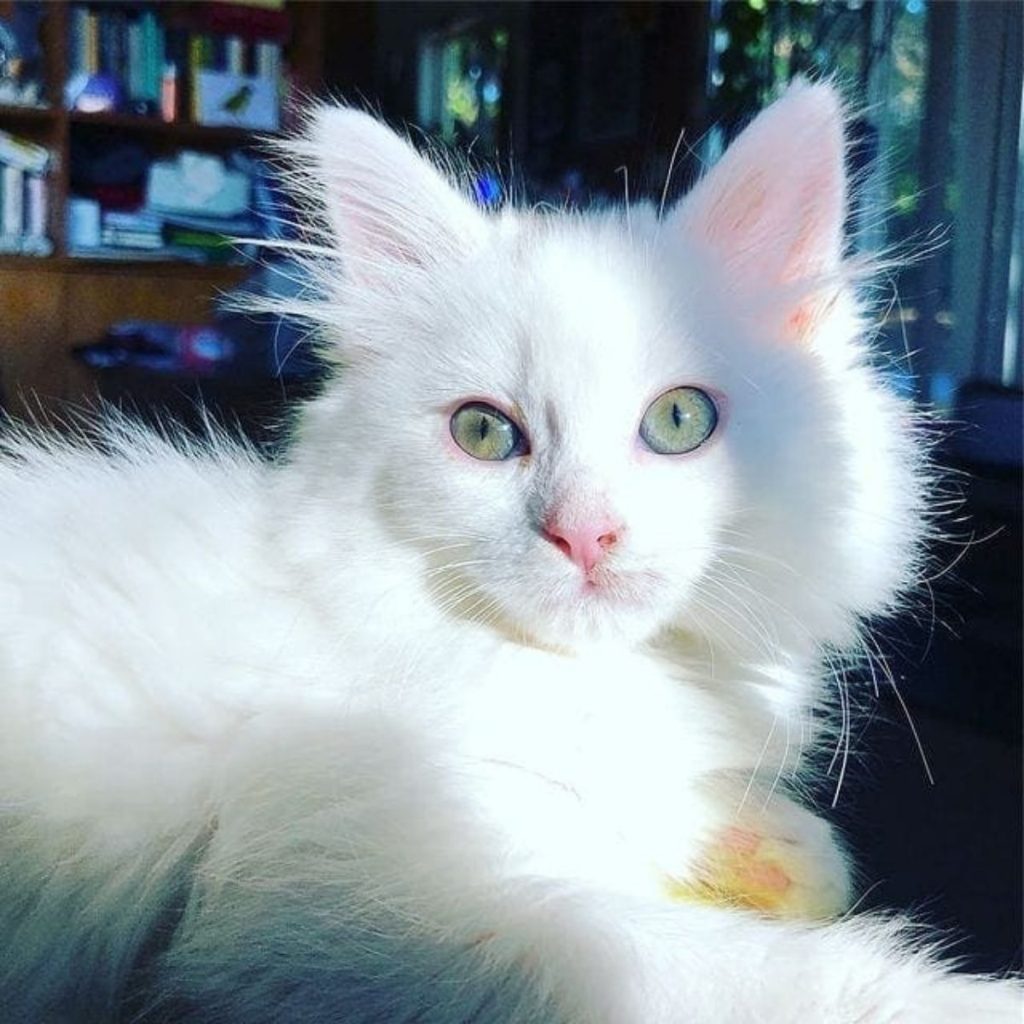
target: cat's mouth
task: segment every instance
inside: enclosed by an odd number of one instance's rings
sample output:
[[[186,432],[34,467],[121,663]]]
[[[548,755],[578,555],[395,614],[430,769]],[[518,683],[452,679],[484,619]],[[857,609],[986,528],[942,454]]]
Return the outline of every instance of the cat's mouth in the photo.
[[[647,607],[651,605],[664,581],[657,574],[641,571],[633,571],[613,570],[606,567],[600,567],[581,577],[579,589],[580,596],[585,600],[597,601],[612,606],[636,609]]]
[[[614,577],[610,578],[606,575],[599,578],[588,575],[583,578],[581,585],[581,591],[584,596],[588,597],[616,602],[624,599],[628,596],[624,594]]]
[[[666,609],[672,605],[670,580],[653,571],[602,566],[598,570],[566,579],[542,600],[539,614],[526,628],[548,642],[572,646],[579,642],[620,638],[637,640],[652,633],[662,625]]]

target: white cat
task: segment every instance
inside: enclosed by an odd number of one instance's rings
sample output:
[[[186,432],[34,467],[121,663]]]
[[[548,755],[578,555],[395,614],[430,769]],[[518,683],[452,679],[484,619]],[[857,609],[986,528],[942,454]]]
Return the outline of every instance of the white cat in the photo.
[[[326,244],[309,244],[305,257],[324,294],[301,307],[344,368],[301,414],[288,458],[270,465],[223,441],[189,447],[115,425],[98,448],[9,436],[0,469],[0,1011],[4,1022],[556,1022],[564,1024],[1019,1021],[1020,995],[1014,985],[949,974],[906,941],[895,924],[857,919],[818,924],[700,902],[691,891],[713,851],[766,842],[788,850],[774,879],[809,914],[836,914],[848,896],[844,863],[826,827],[776,788],[813,737],[813,712],[830,698],[822,651],[856,646],[864,617],[887,611],[914,578],[924,508],[911,411],[889,394],[868,361],[852,272],[841,257],[845,195],[841,109],[830,87],[799,84],[759,117],[685,200],[662,218],[646,208],[595,214],[476,210],[402,140],[364,114],[325,107],[294,150],[296,184],[323,218]]]

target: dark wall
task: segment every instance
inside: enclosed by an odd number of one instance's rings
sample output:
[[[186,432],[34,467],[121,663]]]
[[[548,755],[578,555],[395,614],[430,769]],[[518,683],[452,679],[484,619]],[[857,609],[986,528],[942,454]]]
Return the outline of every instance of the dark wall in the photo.
[[[510,31],[511,51],[505,93],[502,160],[537,193],[573,191],[566,183],[579,180],[580,198],[595,192],[621,197],[624,185],[622,167],[628,167],[631,193],[660,194],[671,153],[682,130],[693,143],[706,127],[705,77],[708,7],[698,3],[440,3],[337,4],[330,9],[326,56],[328,88],[346,98],[366,101],[391,121],[415,120],[418,40],[425,34],[480,20],[501,24]],[[686,146],[680,149],[683,167],[675,181],[683,185],[690,178]]]
[[[529,31],[528,113],[525,152],[531,174],[550,181],[570,169],[584,168],[591,187],[619,196],[624,186],[621,167],[629,168],[631,192],[660,193],[670,154],[682,129],[694,140],[703,130],[706,116],[704,78],[707,38],[707,6],[702,4],[621,3],[533,4]]]

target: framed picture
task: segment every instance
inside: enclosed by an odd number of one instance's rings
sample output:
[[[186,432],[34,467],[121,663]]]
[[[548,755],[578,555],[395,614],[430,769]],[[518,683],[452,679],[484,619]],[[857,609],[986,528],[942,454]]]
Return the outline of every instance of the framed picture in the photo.
[[[228,72],[198,71],[195,81],[195,110],[198,123],[211,126],[234,126],[252,130],[275,131],[279,126],[279,109],[277,81],[263,77],[248,77]]]

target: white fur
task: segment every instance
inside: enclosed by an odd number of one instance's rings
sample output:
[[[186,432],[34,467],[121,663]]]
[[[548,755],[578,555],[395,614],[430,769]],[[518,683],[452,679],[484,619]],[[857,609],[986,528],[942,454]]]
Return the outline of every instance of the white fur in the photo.
[[[865,617],[888,610],[914,576],[922,517],[921,474],[908,412],[886,391],[867,361],[854,289],[839,254],[844,198],[841,115],[828,87],[797,86],[754,124],[687,201],[661,221],[647,208],[596,215],[477,212],[403,142],[362,113],[324,108],[294,150],[296,186],[321,213],[304,256],[321,292],[293,312],[312,321],[345,368],[300,418],[288,459],[270,466],[220,438],[192,449],[116,425],[97,446],[48,443],[12,432],[0,468],[0,942],[4,1020],[572,1022],[944,1022],[1018,1020],[1015,988],[946,974],[884,922],[791,925],[736,911],[669,904],[663,880],[687,875],[702,845],[792,772],[828,697],[822,650],[856,646]],[[636,427],[652,398],[679,384],[701,385],[720,399],[723,419],[709,444],[687,457],[662,457],[641,449]],[[530,456],[488,465],[461,456],[447,435],[450,412],[472,397],[502,403],[530,433]],[[623,526],[592,591],[539,529],[554,508],[571,523],[606,514]],[[823,826],[776,791],[765,811],[846,884]]]

